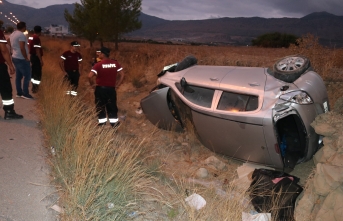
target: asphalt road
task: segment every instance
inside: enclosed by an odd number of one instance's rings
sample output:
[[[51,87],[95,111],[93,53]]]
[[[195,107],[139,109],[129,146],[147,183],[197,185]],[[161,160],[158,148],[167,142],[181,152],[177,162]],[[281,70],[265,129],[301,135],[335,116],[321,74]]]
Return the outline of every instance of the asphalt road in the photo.
[[[49,166],[46,161],[48,158],[48,148],[43,147],[43,137],[42,132],[38,126],[39,119],[35,107],[36,101],[15,97],[16,93],[14,82],[14,76],[12,76],[12,83],[15,106],[15,110],[18,114],[22,114],[25,118],[18,120],[4,120],[4,113],[0,99],[0,221],[53,221],[58,220],[57,212],[49,207],[55,205],[58,198],[55,188],[51,185],[49,175]]]

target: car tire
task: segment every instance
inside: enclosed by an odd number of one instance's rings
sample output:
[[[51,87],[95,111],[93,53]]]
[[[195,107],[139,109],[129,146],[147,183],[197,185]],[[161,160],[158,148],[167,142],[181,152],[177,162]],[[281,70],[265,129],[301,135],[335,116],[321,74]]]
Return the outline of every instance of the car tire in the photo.
[[[287,56],[276,62],[273,67],[273,71],[272,75],[276,78],[283,81],[288,83],[292,83],[308,70],[311,65],[309,59],[303,56]]]
[[[196,64],[197,64],[197,60],[194,56],[190,55],[185,58],[179,63],[177,65],[175,69],[175,73],[176,72],[183,70]]]

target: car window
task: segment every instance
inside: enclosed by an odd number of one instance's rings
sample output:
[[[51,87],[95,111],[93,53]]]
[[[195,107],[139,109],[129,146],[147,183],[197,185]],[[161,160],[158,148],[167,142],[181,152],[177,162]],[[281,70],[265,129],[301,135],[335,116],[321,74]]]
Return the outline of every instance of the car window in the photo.
[[[210,108],[211,106],[214,93],[215,90],[211,89],[188,85],[184,88],[183,93],[184,97],[191,102],[200,106]]]
[[[223,92],[217,107],[218,110],[231,111],[235,112],[250,111],[256,110],[258,106],[258,98],[257,96],[241,94],[229,92]]]

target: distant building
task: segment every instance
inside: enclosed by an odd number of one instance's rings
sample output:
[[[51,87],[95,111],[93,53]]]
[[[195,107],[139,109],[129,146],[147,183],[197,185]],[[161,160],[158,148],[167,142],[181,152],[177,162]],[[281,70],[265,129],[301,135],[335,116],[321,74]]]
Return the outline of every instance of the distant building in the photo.
[[[58,37],[62,37],[68,34],[69,32],[68,27],[66,27],[63,25],[51,24],[49,28],[48,29],[50,35],[53,36]]]

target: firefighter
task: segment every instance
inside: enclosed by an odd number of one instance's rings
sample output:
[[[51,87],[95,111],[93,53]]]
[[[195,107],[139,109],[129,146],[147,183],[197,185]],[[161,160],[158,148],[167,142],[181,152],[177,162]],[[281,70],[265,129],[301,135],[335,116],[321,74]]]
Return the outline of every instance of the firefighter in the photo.
[[[61,56],[60,67],[63,72],[65,75],[65,80],[69,81],[69,82],[72,87],[71,91],[67,91],[67,94],[69,94],[73,96],[77,96],[77,90],[80,74],[79,70],[82,70],[82,65],[81,60],[82,62],[82,57],[80,53],[78,52],[80,45],[77,41],[73,41],[72,43],[71,41],[71,46],[70,50],[64,52]]]
[[[34,34],[31,38],[30,36],[28,41],[29,47],[31,66],[31,71],[32,75],[31,79],[32,85],[32,93],[37,93],[41,81],[42,73],[42,66],[44,65],[42,57],[43,55],[40,38],[39,37],[41,34],[42,29],[41,26],[35,26],[34,29]]]
[[[13,75],[15,74],[15,71],[14,66],[10,57],[9,51],[7,47],[6,48],[7,41],[4,35],[2,30],[0,30],[0,52],[1,50],[0,57],[0,92],[2,99],[3,109],[5,112],[4,118],[5,120],[16,119],[21,119],[24,117],[23,116],[16,113],[14,109],[14,101],[12,95],[12,87],[9,74]],[[8,72],[9,69],[9,73]]]
[[[111,126],[115,128],[119,126],[117,102],[116,93],[116,88],[122,83],[124,76],[123,69],[119,63],[115,60],[109,58],[110,53],[110,49],[103,47],[100,50],[99,59],[100,57],[101,61],[95,64],[88,75],[90,86],[95,89],[94,93],[95,97],[95,102],[98,114],[98,125],[100,126],[105,125],[107,121],[107,116]],[[96,79],[94,82],[94,77]]]
[[[97,49],[96,52],[96,57],[93,57],[92,60],[92,65],[91,63],[92,67],[97,63],[101,61],[101,59],[99,57],[100,53],[100,49]]]

